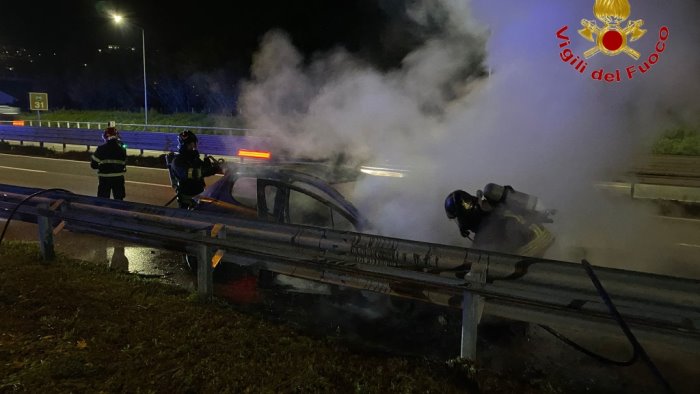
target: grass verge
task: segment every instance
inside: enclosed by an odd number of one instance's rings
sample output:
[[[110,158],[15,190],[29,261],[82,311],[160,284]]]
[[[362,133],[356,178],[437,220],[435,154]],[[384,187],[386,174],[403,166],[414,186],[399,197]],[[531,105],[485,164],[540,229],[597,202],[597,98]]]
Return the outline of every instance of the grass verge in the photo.
[[[656,154],[685,155],[695,156],[700,155],[700,134],[698,130],[677,128],[666,132],[657,140],[652,149],[652,152]]]
[[[191,294],[181,289],[134,276],[110,271],[104,267],[59,257],[52,264],[40,264],[37,244],[4,241],[0,247],[0,341],[0,392],[333,392],[462,392],[475,392],[480,385],[482,392],[540,392],[526,383],[513,382],[490,373],[479,374],[474,366],[462,361],[448,363],[375,354],[354,350],[333,338],[310,338],[285,326],[236,311],[222,303],[202,304]]]

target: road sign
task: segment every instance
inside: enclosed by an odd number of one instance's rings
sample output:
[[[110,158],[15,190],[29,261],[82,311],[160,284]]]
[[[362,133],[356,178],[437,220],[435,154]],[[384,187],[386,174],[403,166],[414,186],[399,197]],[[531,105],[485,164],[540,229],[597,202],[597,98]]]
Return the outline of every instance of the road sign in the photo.
[[[29,92],[29,98],[30,110],[43,111],[48,110],[48,94],[46,93]]]

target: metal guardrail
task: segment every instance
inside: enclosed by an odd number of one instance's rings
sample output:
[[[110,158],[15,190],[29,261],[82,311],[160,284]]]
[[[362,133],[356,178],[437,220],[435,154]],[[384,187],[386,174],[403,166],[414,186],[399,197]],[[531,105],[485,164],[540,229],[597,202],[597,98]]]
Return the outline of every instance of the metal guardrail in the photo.
[[[581,266],[577,264],[481,251],[472,249],[357,233],[228,217],[178,209],[48,191],[44,196],[35,197],[17,209],[20,220],[38,222],[40,243],[43,255],[49,260],[53,255],[53,227],[95,234],[130,242],[197,255],[199,261],[252,265],[258,268],[305,279],[349,287],[463,309],[462,356],[472,358],[476,357],[476,334],[481,309],[486,314],[567,329],[582,330],[599,334],[619,334],[619,328]],[[658,340],[687,349],[697,348],[700,338],[700,281],[614,269],[596,267],[596,273],[627,323],[639,338]],[[24,198],[40,190],[0,184],[0,217],[6,217]],[[212,264],[198,264],[198,293],[205,298],[212,297]],[[467,271],[463,279],[455,276],[454,271]]]
[[[145,125],[135,124],[116,124],[127,144],[134,149],[167,151],[176,143],[174,134],[186,128],[200,133],[209,131],[219,133],[219,137],[208,134],[200,134],[200,147],[205,146],[208,151],[219,149],[221,145],[234,144],[243,138],[247,142],[255,142],[255,146],[264,146],[268,139],[245,134],[253,129],[163,125],[148,125],[149,131],[129,131],[125,128],[138,129]],[[35,121],[26,121],[24,126],[13,126],[11,121],[0,121],[0,139],[6,140],[70,144],[92,146],[102,144],[101,133],[107,126],[106,122]],[[684,186],[689,187],[700,187],[700,156],[694,157],[666,155],[649,155],[634,158],[630,171],[637,179],[637,183]],[[159,132],[163,129],[171,132]]]
[[[700,188],[700,156],[651,155],[644,158],[637,159],[631,170],[635,175],[639,183],[663,185],[666,186],[680,186]]]
[[[21,127],[15,126],[0,125],[0,140],[19,141],[39,142],[41,147],[45,143],[63,144],[64,151],[67,144],[86,146],[86,150],[104,143],[102,136],[102,130],[97,129],[55,128],[49,128],[26,126]],[[204,134],[198,136],[198,145],[200,150],[214,155],[236,156],[238,149],[251,149],[255,150],[269,148],[269,140],[264,137],[233,135],[218,135]],[[130,149],[157,151],[167,152],[176,150],[177,144],[177,133],[120,131],[122,139]]]
[[[256,131],[253,129],[225,127],[165,125],[152,124],[146,125],[142,124],[120,123],[116,123],[116,127],[120,130],[133,131],[161,132],[178,133],[183,130],[190,130],[199,134],[245,135],[247,132]],[[50,128],[67,128],[104,130],[108,126],[108,122],[69,121],[65,120],[25,120],[21,121],[24,126]],[[12,125],[13,121],[0,121],[0,125]]]

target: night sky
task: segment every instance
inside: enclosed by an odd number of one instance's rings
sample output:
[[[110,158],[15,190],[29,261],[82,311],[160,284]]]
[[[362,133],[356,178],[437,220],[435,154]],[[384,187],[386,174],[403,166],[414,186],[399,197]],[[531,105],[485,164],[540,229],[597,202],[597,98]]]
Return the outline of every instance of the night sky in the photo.
[[[299,0],[295,1],[267,0],[225,2],[201,0],[183,6],[171,1],[115,1],[111,2],[90,0],[60,1],[43,1],[9,0],[3,2],[0,18],[0,46],[22,47],[32,51],[56,51],[59,57],[68,61],[90,62],[100,48],[110,44],[140,48],[141,38],[139,29],[120,29],[112,23],[108,16],[108,10],[116,10],[127,16],[129,20],[145,29],[147,57],[157,62],[191,63],[205,70],[224,66],[233,67],[239,72],[247,70],[253,53],[258,46],[260,36],[272,29],[281,29],[289,34],[294,45],[306,55],[340,46],[382,68],[395,66],[400,60],[419,40],[405,15],[404,2],[397,0]]]

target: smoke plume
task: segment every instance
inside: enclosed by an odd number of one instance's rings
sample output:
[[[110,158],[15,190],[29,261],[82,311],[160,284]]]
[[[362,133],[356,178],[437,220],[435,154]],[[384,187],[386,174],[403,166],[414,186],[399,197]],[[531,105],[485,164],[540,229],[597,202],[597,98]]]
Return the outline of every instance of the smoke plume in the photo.
[[[665,128],[700,124],[700,53],[696,50],[700,30],[695,20],[700,8],[697,1],[633,2],[630,20],[643,19],[646,35],[629,45],[641,53],[641,59],[598,54],[589,59],[584,74],[562,60],[556,32],[566,25],[571,49],[578,56],[594,45],[577,34],[581,19],[593,19],[593,1],[563,2],[554,0],[510,1],[429,0],[408,2],[401,15],[424,35],[398,67],[384,72],[341,48],[304,58],[283,31],[272,31],[265,35],[254,59],[251,79],[242,86],[241,111],[249,126],[272,136],[279,145],[294,155],[312,158],[345,157],[349,163],[410,168],[410,175],[400,179],[369,177],[359,181],[351,198],[383,235],[468,246],[468,241],[459,237],[457,226],[446,219],[443,209],[444,196],[458,188],[473,193],[489,182],[511,185],[517,190],[538,196],[545,207],[558,209],[553,226],[559,241],[548,257],[570,259],[572,247],[606,247],[615,244],[649,258],[648,250],[628,246],[640,243],[659,252],[654,219],[647,208],[630,207],[627,199],[615,200],[593,187],[598,181],[623,180],[634,156],[649,151],[650,144]],[[625,67],[643,63],[654,50],[661,26],[668,26],[670,33],[665,50],[650,70],[626,80]],[[609,83],[591,79],[591,72],[602,68],[607,72],[621,69],[622,81]],[[624,258],[639,257],[632,252]],[[592,261],[601,265],[616,263]]]

